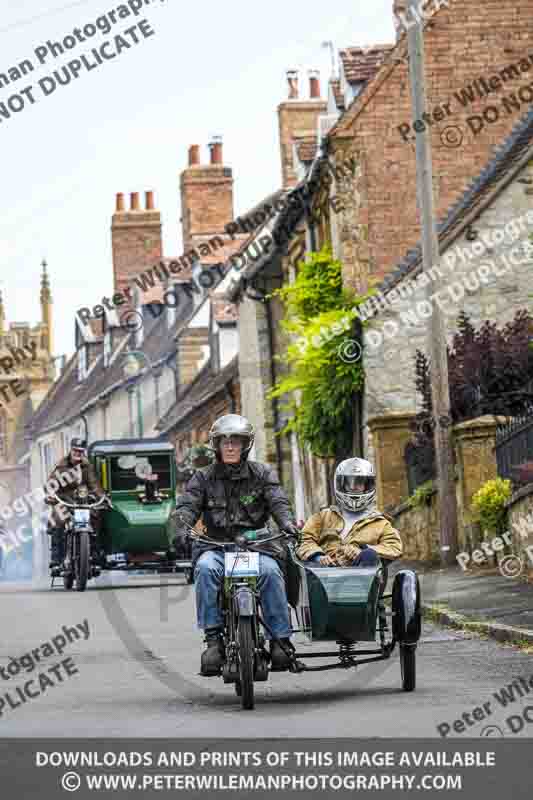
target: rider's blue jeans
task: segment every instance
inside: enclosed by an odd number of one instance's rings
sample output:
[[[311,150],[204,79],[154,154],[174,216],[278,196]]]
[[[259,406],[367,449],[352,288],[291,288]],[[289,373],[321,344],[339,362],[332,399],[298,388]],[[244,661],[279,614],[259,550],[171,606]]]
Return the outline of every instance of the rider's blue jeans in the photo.
[[[218,627],[222,627],[224,621],[216,599],[224,577],[224,554],[217,549],[202,554],[196,562],[194,574],[198,626],[203,629]],[[258,580],[258,586],[264,619],[276,638],[289,638],[292,634],[289,617],[287,597],[284,578],[280,567],[274,558],[260,553],[259,560],[260,574]],[[265,630],[265,635],[268,640],[270,636]]]

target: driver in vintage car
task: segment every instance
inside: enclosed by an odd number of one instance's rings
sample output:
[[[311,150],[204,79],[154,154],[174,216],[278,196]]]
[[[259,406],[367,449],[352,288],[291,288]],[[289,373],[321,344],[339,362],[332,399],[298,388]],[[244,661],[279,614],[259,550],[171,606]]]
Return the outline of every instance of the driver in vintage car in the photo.
[[[72,502],[74,493],[82,485],[86,486],[89,492],[94,494],[99,498],[105,495],[96,475],[94,468],[87,459],[86,441],[75,437],[71,442],[69,453],[55,465],[47,481],[47,487],[53,479],[61,487],[55,492],[58,497],[68,502]],[[51,556],[50,569],[61,565],[65,557],[65,543],[64,528],[69,515],[63,507],[57,506],[56,501],[48,495],[44,501],[53,507],[48,523],[48,533],[51,537]],[[100,547],[100,533],[102,525],[103,508],[91,511],[91,523],[98,538],[97,540]]]
[[[209,538],[227,541],[244,532],[264,528],[272,515],[280,530],[297,538],[300,533],[295,524],[288,499],[272,469],[264,464],[247,460],[254,441],[254,430],[248,420],[236,413],[220,417],[213,425],[209,435],[209,443],[217,456],[215,463],[196,472],[186,485],[185,494],[178,498],[176,511],[188,525],[194,526],[202,514]],[[207,543],[194,542],[192,562],[195,585],[198,627],[204,630],[207,647],[201,657],[201,674],[216,675],[224,660],[223,621],[218,602],[218,595],[224,576],[224,554]],[[290,648],[291,629],[285,581],[286,571],[286,545],[279,540],[266,543],[262,548],[259,541],[253,548],[260,553],[258,586],[265,621],[275,637]],[[270,648],[272,670],[282,670],[288,668],[289,660],[279,643],[271,641]],[[185,531],[178,525],[177,547]]]
[[[327,507],[310,517],[303,528],[297,554],[301,560],[312,562],[319,566],[373,566],[383,559],[394,560],[401,556],[403,547],[399,532],[394,528],[389,520],[376,506],[376,483],[374,466],[363,458],[351,458],[342,461],[336,468],[334,479],[334,493],[338,504]]]

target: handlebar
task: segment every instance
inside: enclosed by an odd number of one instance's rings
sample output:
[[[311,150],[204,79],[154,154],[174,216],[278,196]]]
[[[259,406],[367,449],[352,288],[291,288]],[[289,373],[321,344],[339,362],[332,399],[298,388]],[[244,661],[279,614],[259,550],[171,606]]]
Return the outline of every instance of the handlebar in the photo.
[[[181,525],[182,525],[187,529],[186,536],[199,542],[212,545],[221,549],[228,546],[235,546],[236,540],[228,541],[215,540],[205,535],[200,534],[185,521],[179,513],[176,516]],[[241,546],[245,546],[263,544],[282,538],[286,538],[291,539],[292,537],[288,534],[281,532],[270,537],[248,541]]]
[[[73,509],[80,508],[86,508],[95,509],[101,506],[103,502],[107,502],[110,508],[114,508],[109,498],[104,494],[99,501],[91,504],[87,503],[86,504],[78,503],[72,504],[60,498],[54,493],[52,491],[51,495],[57,502],[67,507]],[[96,496],[89,492],[87,499]]]

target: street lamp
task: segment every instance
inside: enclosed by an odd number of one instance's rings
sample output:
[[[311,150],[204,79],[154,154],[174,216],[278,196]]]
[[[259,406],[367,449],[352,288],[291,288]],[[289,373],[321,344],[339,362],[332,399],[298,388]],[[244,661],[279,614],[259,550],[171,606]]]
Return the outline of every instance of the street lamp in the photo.
[[[138,380],[143,369],[139,359],[144,359],[148,365],[148,369],[152,371],[153,367],[152,363],[146,354],[142,351],[133,350],[126,353],[123,364],[123,372],[126,378],[132,381],[132,387],[136,385],[138,422],[139,438],[143,438],[144,433],[143,428],[142,401],[140,387]]]

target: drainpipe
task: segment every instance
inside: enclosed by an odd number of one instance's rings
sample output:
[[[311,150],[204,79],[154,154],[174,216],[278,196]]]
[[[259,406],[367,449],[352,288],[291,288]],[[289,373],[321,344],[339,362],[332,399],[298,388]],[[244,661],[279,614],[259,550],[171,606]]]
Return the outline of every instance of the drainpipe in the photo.
[[[265,306],[268,334],[270,358],[271,384],[273,388],[276,382],[276,376],[274,362],[274,343],[272,317],[270,301],[265,298],[263,301]],[[279,436],[275,434],[274,438],[276,447],[276,456],[278,467],[278,474],[280,483],[283,483],[282,451],[281,446],[281,441]],[[272,398],[273,422],[274,433],[277,434],[279,427],[279,405],[278,398]]]

